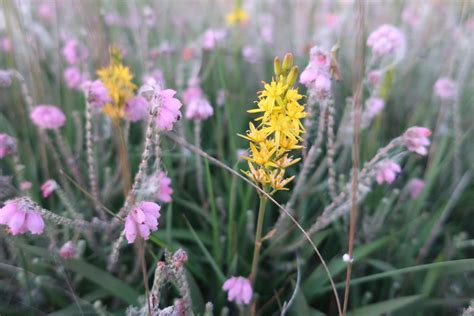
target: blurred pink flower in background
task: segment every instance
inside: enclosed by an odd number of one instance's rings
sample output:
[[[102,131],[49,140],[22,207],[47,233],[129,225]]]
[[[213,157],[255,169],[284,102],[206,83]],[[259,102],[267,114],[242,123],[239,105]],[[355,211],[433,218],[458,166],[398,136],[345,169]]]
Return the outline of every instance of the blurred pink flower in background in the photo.
[[[383,99],[376,97],[372,97],[368,99],[367,99],[365,103],[365,109],[363,115],[367,117],[367,118],[371,120],[372,119],[383,109],[385,104],[383,100]]]
[[[12,51],[12,46],[10,38],[7,36],[3,36],[0,41],[0,44],[3,51],[7,53]]]
[[[158,229],[158,221],[160,217],[160,207],[158,204],[151,202],[141,202],[130,211],[126,218],[125,223],[125,235],[128,241],[128,243],[132,243],[136,240],[137,234],[146,240],[149,238],[150,233]]]
[[[41,191],[43,198],[48,198],[58,187],[58,185],[55,180],[49,179],[51,180],[48,180],[44,183],[43,183],[41,187]]]
[[[63,112],[58,107],[50,105],[39,105],[34,108],[30,114],[30,117],[34,124],[39,127],[45,129],[58,129],[64,125],[66,118]]]
[[[409,151],[415,152],[421,155],[426,155],[428,152],[427,147],[430,143],[428,138],[431,134],[430,129],[423,127],[419,127],[415,126],[410,128],[405,132],[403,136],[405,145]]]
[[[424,188],[424,184],[425,185],[423,180],[418,178],[414,178],[409,181],[407,185],[408,190],[412,199],[414,199],[418,197],[420,195]]]
[[[76,248],[72,241],[68,241],[61,247],[59,251],[59,255],[64,259],[68,259],[74,257],[76,253]]]
[[[79,89],[82,85],[86,78],[85,77],[81,72],[79,68],[73,66],[66,68],[64,71],[64,79],[66,83],[67,86],[72,89]]]
[[[171,196],[173,192],[173,190],[171,187],[171,179],[168,177],[166,175],[163,171],[158,172],[159,189],[157,193],[158,195],[158,199],[163,202],[168,203],[172,201],[172,197]]]
[[[44,1],[46,2],[42,2],[38,7],[37,13],[40,18],[44,20],[49,20],[53,17],[55,13],[55,9],[53,3],[55,2]]]
[[[183,100],[186,107],[185,115],[187,119],[200,120],[204,120],[208,118],[213,115],[213,109],[200,86],[199,87],[199,82],[200,82],[198,78],[192,78],[189,83],[188,88],[184,91],[183,96]]]
[[[379,70],[373,70],[369,72],[367,78],[368,78],[368,82],[373,86],[377,86],[381,81],[383,74],[383,72]]]
[[[378,184],[381,184],[385,182],[390,184],[394,182],[397,174],[401,172],[401,167],[395,162],[391,160],[386,160],[379,164],[378,169],[376,173],[376,180]]]
[[[126,101],[124,110],[125,116],[126,119],[133,122],[137,122],[137,121],[145,119],[148,115],[149,113],[147,100],[144,97],[140,96],[135,96]]]
[[[87,81],[83,83],[82,87],[86,96],[87,100],[92,107],[101,108],[106,104],[112,101],[112,100],[109,96],[107,89],[101,80],[97,80],[93,81]]]
[[[406,44],[405,36],[399,29],[393,26],[388,24],[384,24],[372,32],[369,36],[367,40],[367,45],[372,48],[372,51],[375,56],[383,56],[392,53],[398,53],[404,51]]]
[[[229,302],[234,301],[239,305],[248,305],[252,298],[253,294],[253,290],[249,279],[240,276],[238,277],[232,277],[225,281],[223,285],[223,290],[228,292],[227,298]]]
[[[245,60],[249,63],[253,64],[257,62],[258,61],[258,57],[257,52],[255,48],[249,45],[245,45],[242,49],[242,55],[244,59]]]
[[[159,69],[154,69],[151,73],[147,74],[142,77],[142,82],[145,83],[147,82],[151,79],[155,80],[155,82],[159,87],[163,88],[164,86],[165,81],[164,79],[163,72]]]
[[[2,209],[0,207],[0,224],[8,226],[11,234],[14,235],[26,233],[28,230],[33,234],[42,234],[44,229],[44,222],[40,214],[33,211],[20,209],[18,203],[14,201],[7,201]]]
[[[62,51],[63,56],[67,62],[71,65],[76,65],[88,58],[89,53],[87,48],[74,39],[68,39],[65,44]]]
[[[28,190],[32,187],[32,183],[29,181],[22,181],[19,186],[21,190],[25,190],[24,191]]]
[[[331,88],[331,80],[329,71],[330,63],[330,57],[328,52],[318,46],[314,46],[310,52],[310,58],[309,63],[300,76],[300,83],[304,84],[314,95],[318,100],[324,99],[330,94]]]
[[[16,143],[17,145],[15,138],[14,138],[9,135],[4,133],[0,133],[0,160],[8,155],[15,153],[16,149]]]
[[[202,43],[203,48],[207,50],[211,50],[215,48],[218,43],[225,39],[226,35],[226,34],[225,30],[219,29],[207,29],[203,36]]]
[[[12,80],[10,72],[6,70],[0,70],[0,87],[7,87],[11,86]]]
[[[402,16],[402,21],[408,25],[413,28],[417,27],[420,23],[421,19],[420,15],[416,9],[414,5],[407,5],[403,11]]]
[[[456,83],[451,79],[446,77],[442,77],[437,80],[434,85],[434,91],[436,95],[442,99],[447,100],[454,99],[456,96]]]

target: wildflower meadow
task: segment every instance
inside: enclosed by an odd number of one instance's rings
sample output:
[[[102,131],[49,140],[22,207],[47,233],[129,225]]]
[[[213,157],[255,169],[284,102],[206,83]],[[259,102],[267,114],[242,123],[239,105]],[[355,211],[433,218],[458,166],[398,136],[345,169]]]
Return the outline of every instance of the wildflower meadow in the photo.
[[[0,315],[126,315],[130,316],[249,315],[338,315],[474,315],[474,1],[468,0],[69,0],[2,0],[0,8]]]

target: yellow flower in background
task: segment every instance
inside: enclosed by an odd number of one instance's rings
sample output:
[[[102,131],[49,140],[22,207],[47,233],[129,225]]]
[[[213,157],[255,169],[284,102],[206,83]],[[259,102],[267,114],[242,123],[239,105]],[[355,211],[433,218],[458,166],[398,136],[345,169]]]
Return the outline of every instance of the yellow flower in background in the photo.
[[[246,23],[248,21],[249,17],[248,13],[239,5],[237,6],[236,6],[234,10],[227,14],[226,19],[226,20],[229,25],[235,25],[237,24],[242,25]]]
[[[98,70],[97,74],[107,89],[112,101],[104,106],[104,113],[114,120],[122,119],[124,115],[125,102],[132,97],[133,97],[136,86],[132,83],[133,75],[128,67],[124,66],[122,63],[122,57],[120,51],[116,48],[110,48],[110,62],[108,66]]]
[[[304,110],[304,106],[299,103],[303,97],[294,86],[298,72],[297,66],[293,66],[293,58],[292,54],[286,54],[282,65],[279,59],[275,57],[275,76],[270,83],[264,83],[264,90],[258,93],[257,108],[247,111],[251,113],[257,113],[261,115],[255,119],[257,126],[252,122],[249,123],[249,129],[245,135],[239,135],[250,141],[250,154],[247,158],[250,171],[242,171],[264,190],[271,188],[270,194],[280,190],[287,190],[286,186],[294,177],[285,178],[285,169],[301,160],[288,155],[290,151],[303,148],[300,144],[304,128],[301,120],[308,115]]]

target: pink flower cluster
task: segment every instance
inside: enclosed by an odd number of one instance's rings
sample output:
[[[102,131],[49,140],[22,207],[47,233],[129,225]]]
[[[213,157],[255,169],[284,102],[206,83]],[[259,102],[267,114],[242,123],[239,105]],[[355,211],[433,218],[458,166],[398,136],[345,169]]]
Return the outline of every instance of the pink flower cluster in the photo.
[[[30,114],[30,118],[34,124],[40,128],[57,130],[65,124],[66,118],[64,114],[58,107],[50,105],[37,105]]]
[[[383,100],[383,99],[376,97],[372,97],[366,100],[365,107],[363,115],[364,116],[370,120],[371,120],[383,109],[385,104]]]
[[[147,100],[143,97],[138,95],[133,97],[126,101],[124,112],[125,114],[125,118],[130,121],[135,122],[145,119],[148,115],[149,113]]]
[[[446,77],[442,77],[437,80],[434,86],[434,93],[440,98],[444,100],[451,100],[455,98],[456,96],[456,83],[451,79]]]
[[[412,199],[416,199],[422,192],[424,188],[425,185],[423,180],[418,178],[414,178],[410,180],[407,185],[408,190]]]
[[[203,34],[202,45],[203,49],[207,50],[211,50],[215,48],[218,43],[222,41],[226,37],[226,33],[225,30],[219,29],[209,29]]]
[[[238,277],[232,277],[225,281],[223,285],[223,290],[229,292],[227,297],[228,301],[234,301],[240,305],[248,305],[252,298],[253,294],[253,290],[249,279],[240,276]]]
[[[84,45],[80,44],[77,40],[73,39],[68,39],[65,44],[62,50],[62,52],[63,56],[69,65],[77,65],[81,62],[87,59],[87,58],[89,54],[88,50]]]
[[[76,248],[73,242],[72,241],[68,241],[61,247],[59,251],[59,255],[64,259],[69,259],[75,256],[76,254]]]
[[[4,157],[13,153],[16,151],[16,142],[15,138],[12,137],[7,134],[3,133],[0,133],[0,159],[4,158]]]
[[[44,183],[41,186],[41,191],[43,198],[48,198],[58,187],[58,186],[57,182],[51,179],[49,180],[48,180]]]
[[[381,184],[385,182],[390,184],[394,182],[396,177],[396,174],[401,172],[401,167],[395,162],[391,160],[386,160],[388,161],[385,161],[380,164],[376,173],[376,180],[378,184]]]
[[[397,28],[393,26],[388,24],[384,24],[372,32],[369,36],[367,42],[367,46],[371,47],[372,51],[375,56],[383,56],[392,53],[398,53],[404,51],[406,43],[405,35]]]
[[[101,80],[97,80],[93,81],[87,81],[83,83],[82,87],[86,96],[87,100],[92,107],[98,108],[102,108],[106,104],[112,101],[108,93],[107,89]]]
[[[171,179],[168,177],[166,175],[163,171],[159,171],[157,175],[155,175],[157,178],[157,182],[159,182],[159,188],[157,192],[156,191],[157,197],[161,202],[168,203],[172,201],[172,199],[171,195],[173,194],[173,190],[171,187]]]
[[[78,67],[72,66],[67,68],[66,68],[63,73],[66,84],[69,88],[78,90],[82,87],[83,82],[87,80],[87,76],[81,73],[80,69]]]
[[[430,143],[428,138],[431,134],[431,130],[427,128],[423,127],[419,127],[415,126],[410,128],[404,133],[403,137],[404,143],[408,150],[415,152],[421,155],[426,155],[428,152],[427,147]]]
[[[207,119],[213,115],[213,109],[201,88],[199,85],[199,79],[194,79],[190,81],[189,86],[183,94],[183,100],[186,106],[186,111],[185,115],[187,119],[198,120],[203,120]]]
[[[0,207],[0,224],[8,226],[9,230],[12,235],[16,235],[25,233],[29,231],[33,234],[42,234],[44,229],[44,222],[40,214],[30,210],[21,209],[18,203],[14,201],[7,201],[2,209]]]
[[[158,204],[151,202],[144,202],[140,202],[140,203],[133,208],[127,216],[125,222],[125,235],[129,243],[133,243],[136,239],[137,235],[140,235],[143,239],[147,240],[151,232],[158,230],[158,221],[160,217],[160,207]]]
[[[310,52],[310,61],[308,65],[305,69],[301,74],[300,78],[300,82],[306,86],[314,95],[318,100],[322,100],[328,97],[330,93],[331,89],[330,66],[330,57],[328,52],[318,46],[314,46]]]

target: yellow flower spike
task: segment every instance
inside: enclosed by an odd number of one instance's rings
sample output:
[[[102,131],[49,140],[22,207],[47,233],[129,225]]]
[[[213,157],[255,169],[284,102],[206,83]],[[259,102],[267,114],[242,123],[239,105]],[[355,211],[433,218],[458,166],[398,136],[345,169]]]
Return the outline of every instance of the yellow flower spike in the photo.
[[[279,190],[286,190],[286,185],[295,177],[284,178],[285,170],[300,161],[299,157],[294,159],[288,155],[290,151],[303,148],[300,144],[304,128],[301,120],[308,115],[304,110],[304,106],[299,103],[303,97],[293,85],[297,82],[298,68],[293,65],[293,58],[292,54],[286,54],[282,63],[278,57],[274,59],[274,66],[275,76],[270,83],[263,82],[264,89],[258,92],[258,100],[255,107],[247,112],[260,115],[253,121],[258,122],[257,126],[250,122],[246,135],[239,135],[250,141],[250,157],[246,157],[249,165],[249,171],[243,171],[246,175],[262,187],[262,189],[267,190],[272,194]]]
[[[248,13],[240,6],[237,6],[234,10],[227,14],[226,19],[227,23],[230,25],[234,25],[238,24],[242,25],[246,23],[248,21],[249,17]]]

